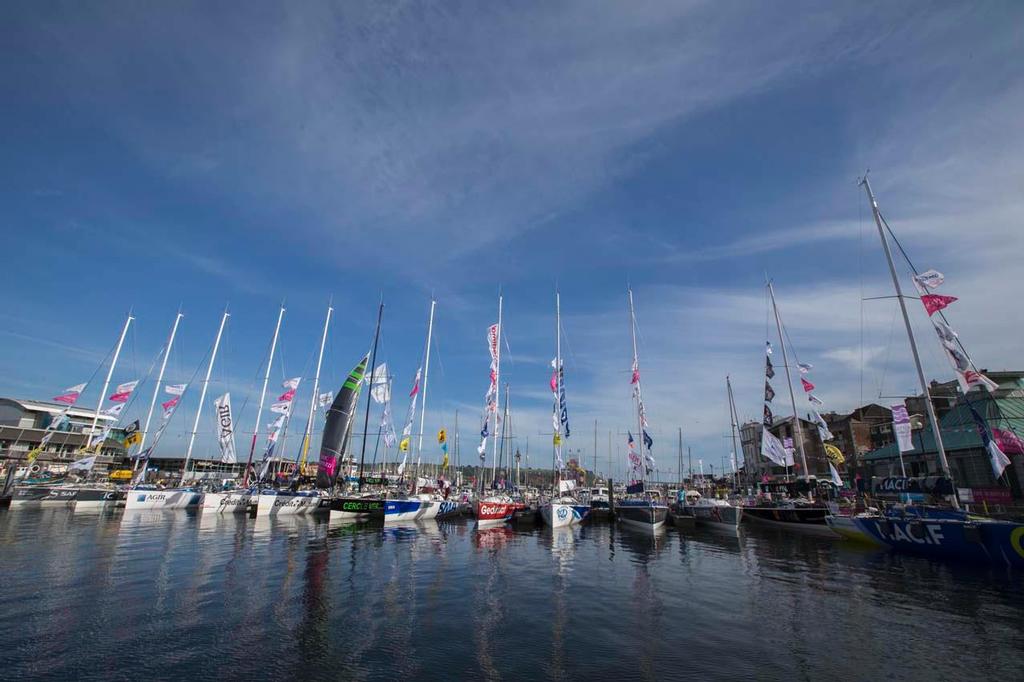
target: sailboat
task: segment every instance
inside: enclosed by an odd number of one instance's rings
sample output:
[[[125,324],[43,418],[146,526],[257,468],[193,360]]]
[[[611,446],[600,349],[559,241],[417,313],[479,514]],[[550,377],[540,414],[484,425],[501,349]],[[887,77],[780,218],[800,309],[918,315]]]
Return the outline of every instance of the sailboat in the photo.
[[[165,391],[171,393],[174,397],[164,404],[164,415],[152,446],[139,454],[139,459],[145,458],[145,462],[126,498],[126,510],[153,509],[178,509],[198,506],[201,502],[203,495],[197,488],[183,486],[188,474],[188,468],[210,379],[226,323],[230,314],[225,308],[212,349],[201,391],[195,419],[189,439],[179,485],[175,488],[161,489],[143,484],[151,456],[185,393],[187,386],[165,387]]]
[[[351,372],[332,404],[328,413],[322,438],[317,471],[316,487],[323,490],[334,489],[340,471],[348,457],[348,450],[352,425],[364,376],[371,358],[368,352]],[[334,495],[329,499],[330,519],[383,519],[384,501],[380,495],[360,493]]]
[[[582,522],[590,514],[590,504],[584,504],[572,494],[575,487],[575,480],[563,478],[565,464],[562,455],[563,428],[566,439],[570,435],[564,383],[564,368],[562,362],[561,349],[560,294],[556,291],[556,355],[553,364],[553,373],[551,384],[553,395],[553,419],[554,433],[553,437],[554,457],[552,499],[545,501],[540,508],[542,518],[547,525],[553,528],[563,527]]]
[[[323,496],[318,490],[277,489],[269,487],[260,488],[257,498],[257,517],[294,515],[315,513],[320,509]],[[309,411],[302,441],[300,443],[299,454],[296,458],[296,478],[300,466],[308,447],[319,398],[319,381],[324,351],[334,306],[329,305],[327,311],[318,354]],[[288,409],[290,415],[291,394],[289,394]]]
[[[633,402],[636,412],[638,433],[641,437],[640,454],[636,453],[634,440],[631,433],[628,438],[630,465],[635,477],[626,490],[627,496],[618,502],[615,510],[617,519],[626,526],[649,532],[657,531],[664,526],[668,513],[668,507],[653,497],[646,489],[646,478],[648,471],[653,469],[654,460],[650,453],[650,449],[653,442],[646,430],[647,422],[642,395],[636,336],[636,322],[632,289],[628,289],[628,295],[633,355],[631,381]]]
[[[485,496],[483,492],[487,438],[491,432],[490,425],[493,414],[492,470],[491,481],[492,487],[497,488],[498,429],[500,393],[501,344],[503,331],[502,322],[503,296],[499,294],[498,303],[498,323],[489,327],[487,339],[491,359],[489,388],[485,397],[485,409],[481,437],[481,444],[478,450],[481,459],[480,478],[480,496],[477,500],[474,509],[478,528],[503,524],[511,519],[517,507],[517,503],[508,495],[496,492]]]
[[[432,520],[437,517],[443,499],[432,493],[418,492],[420,465],[422,458],[423,435],[425,424],[427,392],[429,375],[431,344],[436,301],[431,301],[426,343],[422,389],[415,384],[408,424],[411,425],[414,415],[417,393],[422,392],[416,469],[411,478],[411,487],[408,495],[388,495],[385,501],[384,512],[385,523]],[[409,442],[405,439],[412,435],[404,432],[403,437],[407,455]]]
[[[769,281],[767,286],[780,344],[787,386],[790,397],[793,416],[794,437],[801,460],[801,475],[798,480],[781,483],[760,484],[762,492],[770,491],[774,494],[786,493],[785,499],[769,499],[763,495],[758,497],[757,501],[744,507],[743,516],[753,522],[788,529],[829,536],[833,536],[825,521],[829,508],[820,501],[814,499],[814,493],[818,485],[817,479],[809,474],[803,436],[801,420],[796,406],[786,341],[776,300],[773,284]],[[789,467],[793,465],[792,455],[782,445],[778,438],[768,430],[773,418],[770,408],[765,404],[765,423],[762,432],[761,452],[767,458],[779,465]],[[775,376],[771,360],[772,352],[770,342],[766,342],[766,378],[765,389],[768,403],[774,394],[767,381]]]
[[[855,515],[850,519],[857,529],[872,540],[897,550],[931,557],[1024,567],[1024,524],[978,516],[960,509],[955,493],[956,489],[943,444],[941,426],[931,399],[899,279],[896,272],[882,216],[866,175],[861,181],[867,195],[883,248],[904,322],[927,412],[942,477],[933,484],[933,497],[946,496],[949,505],[893,505],[881,513],[871,512]],[[952,362],[966,402],[970,405],[969,395],[984,386],[989,392],[998,386],[978,371],[960,344],[956,335],[945,322],[931,316],[957,299],[928,293],[943,282],[942,274],[932,271],[916,273],[914,281],[948,358]],[[978,431],[997,477],[1010,462],[996,442],[984,418],[974,411]],[[847,530],[837,518],[832,521]]]

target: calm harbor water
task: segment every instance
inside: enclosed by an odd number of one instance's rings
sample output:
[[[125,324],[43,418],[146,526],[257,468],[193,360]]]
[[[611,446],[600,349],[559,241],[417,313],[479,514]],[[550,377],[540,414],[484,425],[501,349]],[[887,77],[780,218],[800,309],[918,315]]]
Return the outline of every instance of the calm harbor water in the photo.
[[[838,674],[847,679],[1020,679],[1024,637],[1024,576],[1005,571],[945,564],[853,548],[841,542],[744,527],[738,536],[711,531],[679,532],[670,528],[654,538],[608,525],[522,531],[500,528],[478,531],[471,521],[392,528],[304,519],[276,521],[194,513],[85,513],[66,510],[0,510],[0,674],[6,679],[166,679],[179,677],[273,679],[646,679],[699,678],[817,679]]]

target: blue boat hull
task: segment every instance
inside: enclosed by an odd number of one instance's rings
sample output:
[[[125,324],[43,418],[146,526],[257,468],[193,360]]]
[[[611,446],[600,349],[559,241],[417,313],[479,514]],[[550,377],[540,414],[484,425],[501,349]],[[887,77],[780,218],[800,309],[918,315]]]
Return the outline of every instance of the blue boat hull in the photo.
[[[938,559],[1007,565],[1024,569],[1024,524],[989,519],[979,520],[968,520],[948,518],[855,517],[854,522],[858,528],[884,545],[900,551]]]

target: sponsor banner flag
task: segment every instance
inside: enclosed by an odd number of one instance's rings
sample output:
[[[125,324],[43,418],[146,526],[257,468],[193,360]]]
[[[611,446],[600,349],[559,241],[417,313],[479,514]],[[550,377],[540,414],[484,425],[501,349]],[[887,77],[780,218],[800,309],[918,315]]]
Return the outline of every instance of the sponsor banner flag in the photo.
[[[438,431],[438,441],[439,445],[445,445],[447,442],[447,434],[446,429],[443,428]]]
[[[764,407],[763,424],[769,427],[773,425],[774,420],[772,412],[766,404]]]
[[[944,275],[934,269],[930,269],[913,277],[916,284],[920,290],[929,289],[934,289],[940,286],[944,281]]]
[[[161,403],[161,405],[164,411],[164,419],[167,419],[179,403],[180,401],[180,396],[175,396],[169,400]]]
[[[764,390],[764,398],[765,402],[771,402],[775,396],[775,392],[774,391],[766,379]]]
[[[301,381],[301,377],[293,377],[282,382],[282,387],[288,390],[293,390],[297,389]]]
[[[820,406],[824,405],[823,404],[823,402],[811,393],[808,393],[808,399],[810,403]]]
[[[801,377],[801,384],[805,392],[810,393],[815,389],[815,385],[809,381]]]
[[[296,389],[289,389],[278,397],[278,401],[287,402],[292,401],[296,393]]]
[[[220,447],[222,463],[233,464],[237,462],[235,447],[234,430],[230,393],[226,393],[214,401],[218,430],[218,442]]]
[[[813,420],[818,428],[819,435],[822,441],[832,440],[834,437],[830,431],[826,422],[817,411],[813,410],[811,412],[814,418]]]
[[[118,385],[113,394],[109,396],[108,400],[112,402],[121,403],[127,402],[131,394],[135,389],[139,383],[139,380],[135,380]]]
[[[807,374],[814,366],[809,363],[798,363],[798,369],[801,374]]]
[[[775,374],[773,366],[771,362],[770,357],[766,362],[766,378],[770,379],[774,378]]]
[[[497,362],[499,347],[499,327],[496,323],[489,327],[487,336],[488,340],[488,346],[492,361],[492,362]]]
[[[645,447],[649,450],[653,447],[653,440],[646,430],[643,430],[642,435],[643,440]]]
[[[947,307],[958,299],[957,297],[934,294],[923,294],[920,298],[929,316]]]
[[[87,384],[83,383],[65,389],[64,393],[53,398],[54,401],[69,405],[73,405],[84,390]]]
[[[773,353],[772,346],[770,341],[766,341],[766,355],[771,356]]]
[[[638,384],[640,380],[640,373],[637,360],[635,358],[632,365],[632,374],[630,383],[634,385]]]
[[[840,449],[836,446],[825,442],[824,447],[826,455],[832,463],[841,464],[845,462],[845,457]]]
[[[914,446],[912,440],[912,430],[908,412],[904,403],[891,405],[893,424],[893,429],[897,439],[898,447],[900,452],[908,452],[914,450]]]
[[[419,391],[419,386],[422,370],[422,368],[418,368],[416,374],[414,381],[414,385],[409,394],[409,397],[414,397],[418,395]]]
[[[128,449],[141,441],[141,433],[139,420],[135,420],[124,429],[125,436],[123,442],[124,447]]]
[[[270,407],[271,412],[278,414],[285,415],[290,414],[291,408],[291,401],[274,402]]]

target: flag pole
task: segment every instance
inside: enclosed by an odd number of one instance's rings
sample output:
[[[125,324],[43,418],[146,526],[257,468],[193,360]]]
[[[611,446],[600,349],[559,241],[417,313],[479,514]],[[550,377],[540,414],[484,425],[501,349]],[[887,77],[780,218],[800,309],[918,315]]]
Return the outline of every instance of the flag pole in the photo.
[[[498,310],[498,321],[496,335],[495,378],[494,384],[495,388],[494,426],[492,448],[492,475],[491,482],[494,483],[496,479],[497,461],[497,434],[498,418],[500,411],[500,370],[501,360],[502,320],[503,295],[499,293]]]

